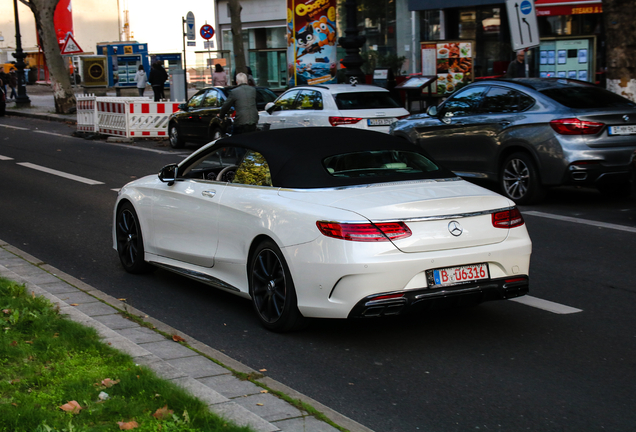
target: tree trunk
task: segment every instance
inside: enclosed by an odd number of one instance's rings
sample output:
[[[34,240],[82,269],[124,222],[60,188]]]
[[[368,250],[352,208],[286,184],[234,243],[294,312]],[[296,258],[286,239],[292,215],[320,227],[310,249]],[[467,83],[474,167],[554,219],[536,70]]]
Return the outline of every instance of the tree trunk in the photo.
[[[636,14],[636,3],[632,0],[603,0],[603,15],[606,32],[607,89],[636,102],[636,23],[633,18]]]
[[[234,65],[236,73],[241,73],[239,72],[247,73],[247,69],[244,50],[242,30],[242,24],[240,16],[242,8],[238,0],[229,0],[228,3],[230,9],[231,25],[231,30],[233,37]]]
[[[54,13],[59,0],[19,0],[31,9],[34,15],[42,50],[46,61],[53,90],[56,113],[71,113],[76,106],[76,101],[72,89],[69,72],[66,67],[65,61],[60,52],[54,25]]]

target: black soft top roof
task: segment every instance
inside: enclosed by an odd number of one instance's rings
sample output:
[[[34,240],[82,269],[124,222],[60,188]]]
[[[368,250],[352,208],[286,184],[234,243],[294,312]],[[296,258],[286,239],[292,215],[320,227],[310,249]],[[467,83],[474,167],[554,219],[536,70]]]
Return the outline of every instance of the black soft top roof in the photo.
[[[348,186],[373,183],[425,179],[448,178],[457,177],[452,172],[441,167],[436,171],[426,173],[389,175],[373,178],[366,177],[362,178],[339,177],[331,176],[323,165],[323,160],[330,156],[364,151],[395,150],[409,151],[421,154],[432,160],[421,148],[402,139],[386,134],[372,131],[341,127],[310,127],[306,128],[291,128],[257,132],[228,137],[217,141],[213,148],[225,147],[231,145],[251,149],[261,153],[268,162],[273,186],[292,188],[315,188]]]

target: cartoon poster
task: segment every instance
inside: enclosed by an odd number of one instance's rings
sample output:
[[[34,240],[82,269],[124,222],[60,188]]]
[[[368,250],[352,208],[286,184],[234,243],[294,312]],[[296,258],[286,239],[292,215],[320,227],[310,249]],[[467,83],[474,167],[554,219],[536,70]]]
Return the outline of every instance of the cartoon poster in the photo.
[[[336,64],[337,58],[336,47],[337,43],[336,22],[336,0],[287,0],[287,43],[288,81],[290,86],[307,84],[311,85],[336,83]]]

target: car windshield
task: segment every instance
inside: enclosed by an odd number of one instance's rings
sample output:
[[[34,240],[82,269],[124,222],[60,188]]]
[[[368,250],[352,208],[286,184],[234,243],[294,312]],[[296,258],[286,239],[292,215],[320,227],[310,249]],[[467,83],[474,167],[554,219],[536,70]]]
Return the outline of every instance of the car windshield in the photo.
[[[542,94],[569,108],[577,109],[594,108],[635,108],[636,104],[627,99],[616,94],[601,88],[589,86],[577,86],[575,87],[556,87],[540,90]]]
[[[368,151],[349,153],[332,156],[324,159],[323,164],[329,174],[335,177],[375,177],[418,174],[435,172],[440,169],[437,165],[423,155],[418,153],[406,151],[392,150],[383,150],[381,151]]]
[[[339,93],[335,95],[335,99],[338,109],[342,110],[365,109],[373,109],[400,108],[401,106],[391,96],[389,92],[348,92],[344,93]]]

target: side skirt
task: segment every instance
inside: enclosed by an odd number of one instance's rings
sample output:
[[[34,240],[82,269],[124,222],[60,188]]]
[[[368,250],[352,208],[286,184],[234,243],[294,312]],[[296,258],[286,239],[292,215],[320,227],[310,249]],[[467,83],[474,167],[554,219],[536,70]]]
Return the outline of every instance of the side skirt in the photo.
[[[237,288],[219,279],[203,273],[166,264],[153,261],[148,262],[156,266],[181,275],[205,284],[221,289],[230,291],[236,293],[242,292]]]

